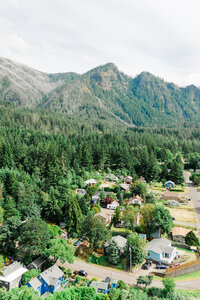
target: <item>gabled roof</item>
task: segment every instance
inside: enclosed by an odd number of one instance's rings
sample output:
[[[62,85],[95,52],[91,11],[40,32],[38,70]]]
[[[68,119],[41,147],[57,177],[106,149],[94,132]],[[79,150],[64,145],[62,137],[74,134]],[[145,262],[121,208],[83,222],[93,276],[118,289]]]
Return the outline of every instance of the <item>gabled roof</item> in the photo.
[[[38,287],[42,285],[42,282],[36,277],[32,279],[29,281],[29,284],[32,285],[30,286],[34,288],[34,290],[38,288]]]
[[[43,257],[41,256],[39,257],[29,264],[28,267],[29,269],[29,266],[34,266],[34,268],[38,268],[47,260]]]
[[[84,182],[85,185],[91,184],[95,184],[98,182],[94,179],[89,179]]]
[[[38,277],[43,279],[48,285],[54,285],[59,278],[63,276],[63,273],[59,267],[56,264],[54,265],[40,274]]]
[[[172,230],[172,236],[179,235],[183,236],[184,238],[191,230],[192,229],[188,229],[181,227],[173,227]]]
[[[6,282],[11,282],[17,278],[21,276],[26,272],[29,270],[24,267],[18,262],[13,262],[12,264],[7,267],[2,268],[1,272],[4,274],[1,277],[0,275],[0,280]]]
[[[128,184],[120,184],[120,187],[125,190],[128,190],[130,187],[130,185]]]
[[[171,247],[171,241],[168,240],[164,238],[157,238],[159,239],[154,239],[150,242],[148,244],[148,251],[152,251],[156,253],[162,254],[164,252],[168,253],[172,253],[174,251],[175,247]]]

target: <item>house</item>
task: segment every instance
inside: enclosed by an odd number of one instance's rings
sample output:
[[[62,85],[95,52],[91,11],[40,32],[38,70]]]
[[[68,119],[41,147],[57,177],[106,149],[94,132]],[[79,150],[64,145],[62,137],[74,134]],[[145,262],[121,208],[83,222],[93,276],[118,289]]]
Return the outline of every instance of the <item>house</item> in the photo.
[[[127,205],[132,205],[130,204],[135,205],[136,204],[141,205],[143,200],[140,196],[136,195],[138,196],[135,196],[129,199],[129,202],[128,200]]]
[[[130,188],[130,184],[123,183],[125,184],[120,184],[120,189],[126,191],[124,192],[128,192]]]
[[[46,261],[46,259],[41,256],[39,257],[29,264],[27,267],[30,271],[30,269],[35,269],[42,270],[43,267]]]
[[[27,284],[28,287],[31,287],[41,295],[45,294],[46,293],[52,293],[59,288],[60,288],[62,280],[63,280],[63,273],[57,265],[56,264],[54,265],[43,272],[36,277],[30,280]]]
[[[128,176],[124,178],[124,182],[129,184],[130,183],[131,183],[133,178],[131,177],[133,176]]]
[[[114,211],[110,209],[101,208],[101,211],[93,216],[96,217],[100,219],[105,222],[107,226],[111,223],[112,217],[114,213]]]
[[[109,284],[106,282],[95,281],[91,281],[90,285],[88,286],[95,288],[96,292],[99,293],[107,294],[109,290]]]
[[[147,250],[148,248],[148,253],[146,257],[148,259],[155,261],[159,262],[158,261],[163,263],[168,264],[172,263],[177,254],[177,252],[176,247],[172,247],[171,245],[171,241],[168,240],[164,238],[157,238],[159,239],[154,239],[148,243]]]
[[[89,185],[95,186],[97,183],[97,181],[93,179],[89,179],[85,181],[84,184],[85,187]]]
[[[106,195],[104,196],[108,196],[111,192],[99,191],[95,192],[95,193],[92,197],[93,204],[94,203],[100,202],[100,196],[102,192]]]
[[[166,189],[174,188],[175,187],[175,183],[174,182],[169,180],[170,181],[165,182],[165,184],[164,184]]]
[[[88,192],[84,189],[76,189],[76,193],[82,196],[83,198],[87,193]]]
[[[5,287],[8,291],[12,289],[12,288],[16,288],[20,286],[21,282],[22,275],[29,270],[26,268],[18,262],[15,261],[10,265],[1,269],[0,282],[0,288],[1,288]]]
[[[114,200],[112,203],[108,204],[107,205],[107,209],[115,210],[117,206],[118,208],[119,204],[118,202]]]
[[[191,229],[187,229],[182,227],[173,227],[172,229],[171,236],[173,241],[179,242],[185,244],[185,238],[187,234],[191,231]]]
[[[105,179],[107,181],[112,181],[116,182],[120,179],[118,177],[113,174],[110,174],[106,176]]]
[[[169,200],[167,203],[168,206],[177,207],[181,206],[180,205],[178,201],[174,200]]]
[[[115,241],[116,242],[121,254],[124,252],[124,248],[126,245],[127,241],[128,240],[120,235],[116,235],[118,236],[113,236],[110,241],[108,241],[105,243],[104,248],[104,249],[106,253],[106,248],[107,248],[110,242],[111,241]]]

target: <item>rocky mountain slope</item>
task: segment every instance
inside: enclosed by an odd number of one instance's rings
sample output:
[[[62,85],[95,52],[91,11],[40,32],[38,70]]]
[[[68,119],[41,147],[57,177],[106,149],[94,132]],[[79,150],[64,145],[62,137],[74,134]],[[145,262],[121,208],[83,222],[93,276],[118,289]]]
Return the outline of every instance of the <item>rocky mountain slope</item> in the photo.
[[[46,74],[32,69],[23,65],[4,58],[0,58],[0,100],[8,101],[20,106],[27,107],[45,109],[70,114],[75,114],[81,117],[105,120],[113,119],[133,126],[170,125],[179,122],[200,122],[200,89],[192,85],[185,88],[181,88],[172,83],[169,83],[147,72],[143,72],[134,79],[120,72],[114,64],[110,63],[91,70],[83,75],[72,73]]]

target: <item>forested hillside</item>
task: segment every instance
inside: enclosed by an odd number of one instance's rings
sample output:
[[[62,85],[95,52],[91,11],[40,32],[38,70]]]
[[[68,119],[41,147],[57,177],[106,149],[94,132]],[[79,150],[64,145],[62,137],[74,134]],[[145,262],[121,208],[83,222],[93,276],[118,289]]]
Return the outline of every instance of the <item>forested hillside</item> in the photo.
[[[29,216],[41,216],[46,219],[56,222],[68,216],[68,202],[71,198],[71,193],[75,188],[84,186],[83,182],[98,171],[102,173],[111,169],[117,174],[131,175],[135,178],[142,176],[148,181],[172,178],[177,182],[182,181],[182,163],[180,159],[181,155],[185,157],[194,152],[200,153],[200,133],[198,129],[187,128],[178,130],[168,129],[150,129],[124,128],[111,130],[108,126],[100,130],[101,122],[96,126],[83,120],[67,119],[55,114],[18,108],[14,108],[10,105],[6,106],[0,105],[0,112],[1,116],[0,123],[0,163],[1,205],[4,211],[4,220],[12,216],[19,216],[22,220]],[[76,203],[83,214],[87,213],[87,207],[81,203]]]
[[[165,126],[174,126],[174,124],[186,124],[188,125],[200,123],[200,89],[192,85],[185,88],[181,88],[172,83],[168,83],[161,79],[145,71],[134,78],[121,73],[115,65],[110,63],[96,68],[82,75],[71,73],[46,74],[3,58],[0,60],[0,100],[24,107],[37,108],[63,113],[69,116],[74,116],[78,118],[87,118],[98,121],[103,121],[112,125],[144,126],[149,127],[160,125]]]

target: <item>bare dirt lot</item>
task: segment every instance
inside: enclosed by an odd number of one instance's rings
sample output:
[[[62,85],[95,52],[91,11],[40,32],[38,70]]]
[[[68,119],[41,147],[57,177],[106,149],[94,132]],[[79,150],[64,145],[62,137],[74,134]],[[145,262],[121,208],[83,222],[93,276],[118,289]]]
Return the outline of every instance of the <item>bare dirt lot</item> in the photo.
[[[170,212],[171,216],[175,218],[177,222],[178,221],[190,223],[198,223],[197,215],[196,214],[194,209],[192,208],[167,208]]]

